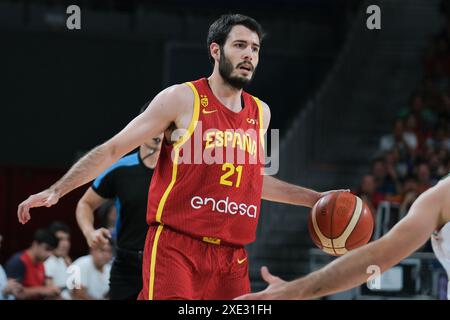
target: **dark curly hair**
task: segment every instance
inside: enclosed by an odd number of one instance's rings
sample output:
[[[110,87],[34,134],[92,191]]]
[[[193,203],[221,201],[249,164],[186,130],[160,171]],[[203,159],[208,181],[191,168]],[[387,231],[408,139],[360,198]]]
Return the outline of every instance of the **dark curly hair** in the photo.
[[[232,28],[237,25],[242,25],[256,33],[261,42],[265,35],[261,25],[254,19],[250,17],[240,14],[227,14],[222,16],[214,22],[210,26],[207,37],[207,45],[208,55],[211,63],[214,64],[214,59],[211,55],[209,48],[212,43],[216,43],[222,48],[225,43],[228,36]]]

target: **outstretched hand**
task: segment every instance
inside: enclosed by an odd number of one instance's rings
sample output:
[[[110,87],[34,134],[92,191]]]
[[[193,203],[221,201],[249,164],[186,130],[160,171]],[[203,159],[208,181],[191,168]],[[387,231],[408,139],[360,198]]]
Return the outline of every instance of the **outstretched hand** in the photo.
[[[24,201],[18,206],[18,214],[17,212],[19,222],[23,224],[27,223],[31,218],[30,213],[30,209],[36,207],[41,207],[43,206],[50,207],[58,202],[59,196],[55,191],[50,189],[47,189],[39,193],[32,195]]]
[[[268,283],[268,287],[264,290],[256,293],[246,294],[238,297],[233,300],[276,300],[291,299],[290,293],[288,292],[287,287],[288,282],[285,281],[278,277],[271,274],[266,266],[261,267],[261,275],[264,280]]]

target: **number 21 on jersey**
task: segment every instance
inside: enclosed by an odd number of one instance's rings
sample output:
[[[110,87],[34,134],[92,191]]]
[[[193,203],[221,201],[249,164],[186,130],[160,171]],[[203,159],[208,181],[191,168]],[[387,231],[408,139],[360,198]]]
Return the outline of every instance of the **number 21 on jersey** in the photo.
[[[241,180],[242,172],[242,165],[234,166],[233,164],[229,163],[224,163],[222,166],[222,171],[226,172],[221,176],[220,180],[220,184],[228,186],[233,186],[233,185],[237,188],[239,188]]]

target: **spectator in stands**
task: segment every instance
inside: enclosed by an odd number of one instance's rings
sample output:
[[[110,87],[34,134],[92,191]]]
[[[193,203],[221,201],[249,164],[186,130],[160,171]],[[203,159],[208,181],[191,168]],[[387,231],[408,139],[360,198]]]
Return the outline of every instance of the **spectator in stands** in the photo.
[[[418,183],[417,188],[419,195],[428,189],[432,187],[432,185],[430,175],[430,171],[429,167],[427,163],[421,163],[416,167],[417,181]]]
[[[391,202],[391,203],[400,205],[403,200],[403,196],[402,192],[403,188],[403,184],[402,182],[413,169],[412,159],[408,159],[402,162],[399,161],[399,154],[396,147],[393,150],[389,151],[385,154],[384,160],[388,174],[392,179],[395,183],[395,187],[396,193],[385,194],[384,200]]]
[[[409,137],[410,137],[411,141],[416,145],[415,148],[412,148],[412,152],[411,156],[413,160],[414,159],[416,155],[416,153],[421,151],[424,147],[425,141],[425,137],[423,132],[419,128],[417,123],[417,119],[413,114],[409,114],[404,120],[405,126],[405,135]]]
[[[70,228],[64,223],[56,221],[50,225],[49,229],[55,237],[59,240],[57,248],[54,249],[52,255],[44,262],[45,272],[47,278],[49,282],[61,289],[61,297],[64,299],[71,299],[70,293],[66,287],[68,277],[67,268],[72,262],[69,253],[71,244],[70,239]]]
[[[438,150],[437,153],[440,163],[445,164],[448,162],[450,155],[450,150],[442,148],[443,149]],[[448,174],[448,170],[446,170],[447,172]]]
[[[355,194],[358,196],[368,205],[373,214],[375,214],[379,204],[384,198],[382,194],[376,190],[375,180],[373,175],[369,174],[365,174],[362,179],[360,186]]]
[[[401,196],[401,202],[399,211],[400,215],[400,220],[408,211],[412,204],[417,198],[419,196],[418,185],[417,179],[414,176],[410,175],[409,176],[405,178],[403,185],[403,190]]]
[[[380,150],[383,154],[388,151],[397,148],[400,153],[400,157],[403,159],[413,156],[417,146],[417,140],[415,134],[409,132],[405,132],[404,123],[402,119],[397,119],[394,124],[393,133],[382,136],[380,142]]]
[[[6,275],[6,273],[2,266],[0,264],[0,300],[11,300],[15,298],[16,297],[20,297],[20,296],[23,291],[23,287],[17,280],[13,279],[8,279]],[[0,249],[3,238],[2,235],[0,235]]]
[[[376,191],[380,193],[384,196],[389,196],[394,195],[398,193],[398,187],[399,183],[396,175],[391,175],[391,172],[387,171],[386,165],[383,159],[375,159],[372,165],[372,174],[374,178],[376,187]]]
[[[12,256],[6,265],[6,271],[9,278],[14,279],[22,284],[24,288],[22,293],[20,296],[21,299],[54,299],[59,297],[60,289],[54,285],[46,283],[44,266],[43,262],[49,257],[58,244],[57,238],[47,229],[38,229],[34,235],[34,239],[31,245],[27,250],[19,252]]]
[[[80,268],[80,280],[79,287],[74,289],[72,295],[74,299],[87,300],[100,300],[108,298],[109,286],[109,279],[111,266],[112,248],[110,244],[105,244],[103,247],[90,248],[90,255],[81,257],[72,264]]]
[[[426,143],[427,147],[433,150],[438,150],[443,149],[450,150],[450,136],[447,124],[441,124],[440,126],[436,128],[433,135],[429,138],[427,139]]]
[[[389,175],[394,178],[394,181],[399,181],[399,179],[403,178],[407,175],[410,170],[410,166],[412,167],[410,159],[400,159],[400,154],[397,148],[395,146],[393,149],[385,153],[384,158],[386,169]],[[399,186],[397,186],[397,190],[400,190]]]
[[[430,176],[431,184],[433,185],[437,183],[440,179],[448,173],[448,171],[446,171],[446,167],[444,167],[444,164],[439,161],[439,158],[437,153],[431,153],[428,158],[428,163],[430,171]]]

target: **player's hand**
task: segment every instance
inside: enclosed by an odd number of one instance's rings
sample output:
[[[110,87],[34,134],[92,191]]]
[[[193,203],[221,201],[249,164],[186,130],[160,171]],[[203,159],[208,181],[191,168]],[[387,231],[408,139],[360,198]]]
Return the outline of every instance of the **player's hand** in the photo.
[[[18,219],[20,223],[25,224],[31,219],[30,214],[30,209],[36,207],[40,207],[44,206],[49,207],[57,203],[59,199],[59,196],[54,190],[48,189],[36,194],[32,195],[18,206]]]
[[[88,243],[89,247],[100,247],[109,243],[110,239],[112,239],[112,236],[109,230],[105,228],[99,228],[99,229],[91,231],[86,234],[86,239]]]
[[[287,282],[276,276],[272,275],[269,271],[267,267],[263,266],[261,269],[261,275],[264,280],[268,283],[268,287],[264,290],[259,292],[243,295],[236,298],[233,300],[282,300],[295,298],[290,294],[290,290],[288,290],[288,286],[289,282]]]

